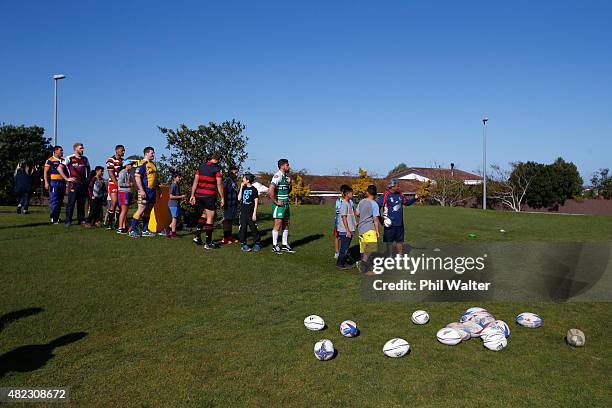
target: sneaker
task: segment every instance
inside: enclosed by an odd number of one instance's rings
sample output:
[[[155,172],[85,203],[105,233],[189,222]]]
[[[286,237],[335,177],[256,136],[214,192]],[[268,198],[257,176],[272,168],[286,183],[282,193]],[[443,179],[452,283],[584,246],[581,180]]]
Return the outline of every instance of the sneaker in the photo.
[[[65,223],[65,225],[64,223],[65,227],[71,227],[71,223]]]
[[[339,252],[335,252],[334,259],[338,259],[339,255]]]
[[[289,245],[283,245],[281,249],[284,252],[291,253],[295,253],[295,249],[294,251]]]
[[[17,214],[21,214],[22,211],[21,206],[20,204],[17,208]]]
[[[92,228],[92,224],[88,223],[87,223],[83,225],[85,228]]]
[[[241,250],[247,252],[251,251],[251,248],[246,244],[242,244],[241,246]]]
[[[99,228],[100,226],[101,228],[101,223],[102,222],[98,221],[95,223],[95,226]],[[126,232],[127,234],[127,230],[126,228]]]
[[[28,212],[28,210],[26,209],[22,209],[21,213],[22,215],[26,215]]]
[[[194,236],[193,241],[196,245],[202,245],[204,244],[201,238],[199,237],[195,237]]]
[[[341,263],[337,263],[336,266],[336,268],[344,270],[347,270],[351,267],[345,263],[339,264]]]
[[[171,231],[167,234],[168,238],[176,238],[176,233]]]
[[[128,232],[127,228],[119,228],[121,229],[117,229],[116,232],[118,234],[127,234]]]
[[[277,254],[282,254],[282,251],[280,246],[279,245],[275,245],[272,247],[272,251]]]
[[[129,232],[128,236],[132,238],[140,238],[140,236],[136,230],[131,230],[133,231]]]
[[[106,226],[106,230],[113,230],[113,225],[110,223],[109,222]]]
[[[152,232],[148,230],[146,230],[142,232],[142,236],[145,237],[154,237],[158,234]]]
[[[259,252],[261,249],[260,245],[258,244],[254,244],[252,250],[256,252]]]
[[[214,243],[210,243],[212,244],[204,244],[204,249],[209,250],[213,250],[217,248]]]
[[[225,245],[230,243],[228,238],[227,240],[225,237],[223,237],[220,242],[221,244]]]

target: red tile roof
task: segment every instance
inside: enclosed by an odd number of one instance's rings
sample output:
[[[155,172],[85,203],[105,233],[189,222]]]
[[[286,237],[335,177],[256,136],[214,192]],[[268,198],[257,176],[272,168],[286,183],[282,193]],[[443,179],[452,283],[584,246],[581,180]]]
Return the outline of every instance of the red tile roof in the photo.
[[[411,167],[400,172],[393,174],[392,177],[399,178],[413,173],[427,178],[432,179],[443,177],[458,179],[463,180],[480,180],[481,176],[458,169],[440,168]]]

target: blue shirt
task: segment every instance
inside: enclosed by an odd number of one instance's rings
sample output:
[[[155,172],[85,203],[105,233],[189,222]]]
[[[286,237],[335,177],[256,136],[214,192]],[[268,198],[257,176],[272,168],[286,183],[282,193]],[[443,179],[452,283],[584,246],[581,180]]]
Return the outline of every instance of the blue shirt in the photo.
[[[413,204],[418,200],[414,199],[408,199],[401,193],[391,193],[390,191],[386,191],[382,196],[378,197],[377,201],[381,209],[382,215],[386,215],[391,221],[393,226],[403,226],[403,207],[404,205],[408,206]]]

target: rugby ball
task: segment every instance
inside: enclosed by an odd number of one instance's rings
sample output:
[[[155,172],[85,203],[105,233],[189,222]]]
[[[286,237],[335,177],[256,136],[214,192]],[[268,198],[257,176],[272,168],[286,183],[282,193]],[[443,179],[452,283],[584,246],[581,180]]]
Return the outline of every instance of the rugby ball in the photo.
[[[390,218],[386,217],[384,217],[384,226],[387,227],[387,228],[392,226],[392,222]]]
[[[449,323],[446,327],[455,329],[460,333],[462,341],[466,341],[470,339],[471,337],[471,333],[470,331],[465,329],[462,323],[456,322],[451,322],[453,323]]]
[[[585,345],[586,339],[585,335],[581,330],[577,329],[571,329],[567,331],[566,339],[568,344],[577,347],[581,347]]]
[[[447,345],[454,345],[458,344],[462,341],[462,337],[458,330],[451,328],[445,327],[447,328],[440,329],[437,333],[437,340],[441,343]]]
[[[486,309],[479,307],[473,307],[466,310],[465,313],[471,313],[484,312],[482,311],[486,312]]]
[[[423,310],[416,310],[412,315],[411,319],[414,324],[422,325],[427,323],[429,320],[429,316],[427,312]]]
[[[465,331],[469,333],[472,338],[477,337],[479,337],[483,329],[481,326],[472,321],[468,321],[464,323],[462,323],[463,329]]]
[[[488,312],[484,311],[480,311],[482,312],[478,312],[474,313],[473,317],[474,318],[470,319],[482,327],[485,328],[495,323],[495,317]]]
[[[304,320],[304,324],[306,328],[313,331],[317,331],[322,330],[325,326],[325,324],[324,319],[317,315],[309,315],[311,316],[307,316]]]
[[[343,321],[340,326],[340,332],[343,336],[348,337],[354,337],[358,334],[358,330],[357,325],[354,321],[349,320]]]
[[[399,338],[395,338],[386,342],[383,348],[383,352],[387,357],[397,358],[405,356],[410,350],[410,345],[406,340]]]
[[[497,351],[501,350],[507,346],[507,340],[503,332],[498,329],[493,327],[489,327],[483,331],[482,339],[484,346],[488,349],[493,351]]]
[[[516,322],[523,327],[534,328],[540,327],[543,323],[543,319],[538,315],[533,313],[527,312],[519,314],[516,318]]]
[[[500,320],[495,320],[494,325],[496,327],[502,331],[504,333],[505,337],[509,337],[510,333],[510,329],[509,327],[504,321]]]
[[[459,321],[461,323],[465,323],[465,322],[473,320],[474,316],[474,313],[472,312],[466,312],[460,316]]]
[[[314,354],[317,359],[323,361],[331,359],[334,355],[335,351],[333,344],[330,340],[326,339],[322,339],[315,343],[314,350]]]

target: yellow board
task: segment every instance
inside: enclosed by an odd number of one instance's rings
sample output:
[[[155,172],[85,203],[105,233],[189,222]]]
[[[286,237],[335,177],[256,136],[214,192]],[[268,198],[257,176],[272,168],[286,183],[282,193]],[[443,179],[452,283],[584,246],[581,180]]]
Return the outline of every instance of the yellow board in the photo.
[[[169,187],[164,185],[160,186],[161,192],[161,197],[158,195],[156,198],[156,202],[154,208],[151,212],[149,223],[149,230],[156,233],[160,232],[168,227],[171,221],[171,215],[168,207]]]

